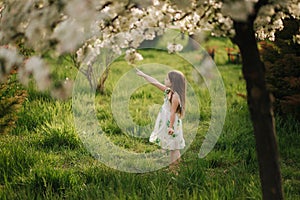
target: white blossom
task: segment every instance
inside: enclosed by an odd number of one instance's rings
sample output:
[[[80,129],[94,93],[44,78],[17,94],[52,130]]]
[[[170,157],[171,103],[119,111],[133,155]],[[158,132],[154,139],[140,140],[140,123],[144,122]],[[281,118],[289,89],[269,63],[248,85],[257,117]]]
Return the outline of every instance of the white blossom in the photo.
[[[79,45],[83,43],[84,35],[84,31],[82,27],[74,20],[70,19],[68,19],[59,24],[55,29],[53,33],[52,38],[57,40],[60,42],[57,46],[57,52],[60,54],[68,52],[72,52],[76,50],[77,49]]]
[[[178,0],[170,0],[171,3],[178,9],[182,11],[187,11],[191,8],[192,2],[192,0],[184,0],[186,1]]]
[[[236,21],[246,21],[248,17],[253,11],[254,2],[249,0],[241,1],[232,1],[229,0],[225,1],[222,7],[222,13],[225,15],[229,16]]]
[[[117,55],[121,55],[122,53],[122,52],[121,48],[117,45],[113,45],[112,48],[113,52],[117,54]]]
[[[145,31],[145,40],[152,40],[156,37],[156,33],[155,33],[154,29],[149,29]]]
[[[28,74],[32,74],[35,80],[39,90],[43,91],[49,88],[51,83],[50,80],[50,72],[47,66],[44,61],[40,58],[36,56],[35,56],[33,57],[32,57],[28,60],[27,61],[25,65],[24,73]]]
[[[30,8],[29,11],[29,20],[24,19],[24,22],[20,24],[20,27],[24,28],[25,36],[26,36],[28,40],[28,44],[37,51],[42,51],[46,48],[48,44],[47,42],[50,38],[52,31],[52,27],[56,22],[60,20],[61,16],[58,11],[59,10],[54,9],[55,5],[49,5],[45,4],[40,4],[40,8],[35,12],[30,12]],[[30,5],[33,6],[35,5]]]
[[[294,1],[294,2],[290,4],[289,3],[287,7],[289,12],[295,19],[299,19],[300,15],[300,2],[298,1]]]
[[[169,42],[167,48],[169,53],[173,53],[180,52],[183,48],[184,47],[180,44],[170,43]]]
[[[16,67],[21,64],[22,60],[22,57],[17,53],[17,49],[12,47],[0,47],[0,81],[5,80],[6,75],[14,68],[12,67]]]
[[[159,6],[160,4],[159,0],[153,0],[153,5],[155,6]]]
[[[73,0],[69,0],[65,10],[67,15],[74,19],[83,26],[87,24],[91,24],[94,19],[95,19],[96,15],[96,1],[91,1]]]
[[[129,63],[127,64],[133,65],[138,61],[144,60],[143,59],[142,55],[138,53],[135,49],[128,49],[126,52],[125,56],[125,60]]]
[[[293,41],[296,43],[300,44],[300,34],[293,36]]]
[[[282,30],[284,28],[282,19],[278,19],[273,22],[274,29]]]
[[[265,5],[267,6],[263,6],[259,11],[259,14],[262,16],[269,16],[269,17],[274,15],[275,13],[275,6],[273,5]]]

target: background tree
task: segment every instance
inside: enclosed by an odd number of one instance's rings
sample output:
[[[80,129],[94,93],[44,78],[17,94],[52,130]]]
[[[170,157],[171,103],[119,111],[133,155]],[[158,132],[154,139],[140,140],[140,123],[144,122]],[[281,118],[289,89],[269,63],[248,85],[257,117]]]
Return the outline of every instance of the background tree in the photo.
[[[242,59],[242,69],[244,77],[246,81],[247,95],[248,104],[253,125],[256,142],[256,147],[258,158],[263,194],[264,199],[283,199],[280,168],[279,165],[277,144],[276,143],[274,123],[274,118],[271,105],[271,95],[267,89],[265,80],[264,65],[260,58],[255,36],[254,27],[254,21],[258,12],[258,10],[261,5],[257,4],[256,11],[250,16],[246,22],[239,22],[235,21],[234,25],[236,32],[234,39],[234,41],[239,47]]]
[[[299,20],[288,19],[284,21],[284,29],[276,33],[276,38],[274,42],[263,42],[260,44],[261,48],[261,54],[266,67],[266,78],[268,86],[273,94],[275,99],[274,104],[274,111],[282,116],[286,116],[291,115],[300,121],[300,44],[292,42],[294,41],[293,35],[300,29],[300,24]]]

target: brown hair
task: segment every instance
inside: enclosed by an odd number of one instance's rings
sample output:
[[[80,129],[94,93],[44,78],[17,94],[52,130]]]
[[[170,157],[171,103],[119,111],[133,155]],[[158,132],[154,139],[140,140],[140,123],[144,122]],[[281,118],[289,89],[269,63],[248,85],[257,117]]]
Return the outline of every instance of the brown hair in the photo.
[[[182,72],[175,70],[168,72],[168,77],[171,83],[171,89],[179,95],[180,99],[180,109],[179,107],[178,112],[181,118],[182,117],[183,117],[185,112],[185,108],[186,92],[186,81],[185,77]]]

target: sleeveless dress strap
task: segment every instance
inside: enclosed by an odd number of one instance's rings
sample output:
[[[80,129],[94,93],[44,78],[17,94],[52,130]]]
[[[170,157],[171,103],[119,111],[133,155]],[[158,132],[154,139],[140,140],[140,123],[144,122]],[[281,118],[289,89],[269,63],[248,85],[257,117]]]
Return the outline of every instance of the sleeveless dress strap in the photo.
[[[166,88],[164,92],[165,97],[168,97],[168,99],[170,102],[171,104],[173,96],[173,95],[175,92],[170,88]],[[182,110],[182,107],[181,102],[179,97],[179,104],[176,110],[178,112]]]

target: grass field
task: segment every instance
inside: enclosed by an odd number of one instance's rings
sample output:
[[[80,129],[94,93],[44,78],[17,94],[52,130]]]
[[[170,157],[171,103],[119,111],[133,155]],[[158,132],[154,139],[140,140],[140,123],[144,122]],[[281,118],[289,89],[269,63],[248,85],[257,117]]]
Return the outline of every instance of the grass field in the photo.
[[[32,86],[28,90],[28,96],[18,114],[16,125],[9,133],[0,135],[0,199],[208,199],[261,199],[261,193],[254,139],[246,101],[239,94],[245,94],[245,84],[241,74],[241,67],[237,65],[222,65],[218,67],[224,81],[227,103],[227,112],[224,126],[220,138],[212,151],[205,158],[201,159],[197,156],[210,123],[211,112],[210,99],[206,86],[193,80],[192,72],[193,68],[181,58],[157,51],[146,50],[142,52],[144,59],[141,65],[153,62],[171,66],[184,72],[194,89],[199,100],[200,116],[200,123],[194,140],[183,155],[178,177],[167,171],[167,167],[152,172],[142,173],[127,173],[113,169],[96,160],[85,147],[81,141],[74,125],[74,119],[71,99],[66,101],[59,101],[52,98],[47,94],[36,92]],[[95,101],[96,115],[105,134],[114,144],[133,152],[144,153],[156,150],[156,146],[150,143],[144,138],[131,137],[120,129],[112,114],[111,100],[114,89],[123,75],[132,69],[123,59],[118,59],[112,64],[104,95],[96,94]],[[300,136],[300,124],[291,119],[284,121],[278,117],[276,125],[277,130],[284,191],[286,199],[300,199]],[[145,85],[134,92],[130,97],[128,111],[137,125],[145,125],[153,123],[153,118],[148,114],[152,104],[161,104],[161,93],[149,85]],[[62,79],[69,78],[74,80],[77,71],[70,67],[70,63],[64,61],[59,63],[51,63],[60,67],[55,76]]]

